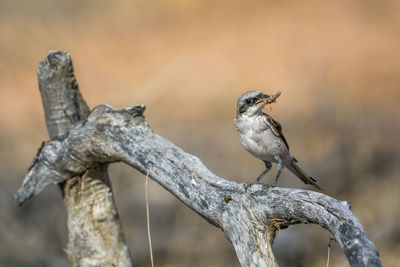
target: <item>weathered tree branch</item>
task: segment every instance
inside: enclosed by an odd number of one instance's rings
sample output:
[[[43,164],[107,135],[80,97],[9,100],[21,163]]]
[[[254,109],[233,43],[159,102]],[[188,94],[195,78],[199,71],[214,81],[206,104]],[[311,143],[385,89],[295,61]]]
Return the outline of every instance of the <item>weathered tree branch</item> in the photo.
[[[232,243],[242,266],[276,266],[276,261],[272,252],[272,244],[279,229],[284,228],[292,224],[309,223],[317,224],[330,231],[341,247],[352,266],[382,266],[376,250],[362,226],[349,208],[348,202],[339,201],[321,193],[306,190],[279,188],[263,189],[261,185],[254,185],[246,191],[243,185],[223,179],[210,172],[197,157],[187,153],[169,141],[151,131],[143,116],[144,106],[134,106],[121,109],[114,109],[107,105],[100,105],[93,109],[87,118],[72,126],[64,138],[47,143],[39,153],[36,160],[15,197],[18,204],[41,192],[49,184],[65,181],[101,164],[122,161],[139,170],[152,178],[212,224],[222,229],[227,237]]]
[[[68,216],[68,243],[66,251],[71,261],[73,266],[131,266],[131,262],[128,249],[125,243],[113,197],[107,170],[107,164],[96,164],[80,173],[75,173],[72,178],[60,184],[64,194],[64,201]],[[69,130],[72,124],[78,122],[89,113],[89,109],[80,92],[77,81],[74,75],[72,62],[69,53],[57,51],[51,51],[48,56],[47,61],[42,61],[39,65],[37,72],[47,126],[51,140],[60,140]],[[32,167],[37,164],[41,164],[36,157]],[[60,155],[52,155],[56,163]]]

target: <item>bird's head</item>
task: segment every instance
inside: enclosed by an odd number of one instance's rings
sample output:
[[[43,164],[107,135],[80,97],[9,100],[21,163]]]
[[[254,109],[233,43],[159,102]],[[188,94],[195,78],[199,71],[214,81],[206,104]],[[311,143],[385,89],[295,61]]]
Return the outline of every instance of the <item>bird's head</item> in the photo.
[[[270,98],[270,96],[262,93],[258,91],[247,91],[247,92],[241,95],[238,100],[237,105],[237,115],[240,116],[242,115],[253,116],[263,109],[268,102]]]

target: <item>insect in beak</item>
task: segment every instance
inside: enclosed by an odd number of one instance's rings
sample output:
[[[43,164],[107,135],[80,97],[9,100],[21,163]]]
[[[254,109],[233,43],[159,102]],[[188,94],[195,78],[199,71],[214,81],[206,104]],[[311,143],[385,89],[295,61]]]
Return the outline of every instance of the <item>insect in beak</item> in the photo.
[[[266,104],[270,104],[275,103],[277,98],[281,95],[281,91],[278,91],[278,92],[272,95],[273,96],[264,95],[268,97],[264,99],[263,97],[263,101],[264,100]]]

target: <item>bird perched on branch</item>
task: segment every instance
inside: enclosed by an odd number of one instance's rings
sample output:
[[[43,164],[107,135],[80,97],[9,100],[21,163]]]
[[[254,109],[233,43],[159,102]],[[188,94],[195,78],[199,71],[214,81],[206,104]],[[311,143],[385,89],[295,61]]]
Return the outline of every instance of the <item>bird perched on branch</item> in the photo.
[[[319,189],[324,190],[318,185],[318,181],[313,178],[297,165],[297,160],[293,157],[289,151],[289,146],[282,132],[282,127],[279,122],[275,120],[270,116],[262,111],[266,104],[274,103],[279,96],[280,92],[272,96],[264,94],[258,91],[248,91],[240,96],[237,103],[237,112],[234,121],[236,128],[240,135],[241,142],[247,151],[264,162],[266,168],[258,177],[254,183],[259,183],[265,174],[269,172],[272,166],[271,162],[277,163],[278,171],[273,182],[267,185],[269,187],[275,187],[279,177],[284,167],[288,169],[305,183],[310,184]]]

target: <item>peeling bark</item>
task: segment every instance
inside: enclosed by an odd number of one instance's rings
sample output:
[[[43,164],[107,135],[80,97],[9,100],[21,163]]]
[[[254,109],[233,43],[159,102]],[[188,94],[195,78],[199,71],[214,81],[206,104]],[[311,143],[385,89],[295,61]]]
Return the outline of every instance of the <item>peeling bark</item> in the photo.
[[[349,203],[337,200],[321,193],[298,189],[276,188],[263,189],[262,185],[255,185],[246,190],[244,185],[220,178],[207,169],[198,158],[184,151],[169,141],[153,132],[147,124],[143,116],[144,106],[140,105],[119,109],[115,109],[107,105],[100,105],[93,109],[87,117],[70,127],[68,132],[61,138],[53,140],[45,144],[38,154],[15,197],[17,203],[21,204],[31,197],[38,194],[49,184],[64,182],[74,188],[71,192],[74,200],[85,195],[86,181],[85,176],[96,176],[92,170],[105,171],[97,169],[105,164],[116,162],[124,162],[144,173],[148,173],[150,177],[212,224],[222,229],[228,239],[233,245],[242,266],[278,266],[272,251],[272,244],[278,231],[293,224],[306,223],[318,224],[332,233],[352,266],[382,266],[376,250],[359,221],[350,210]],[[108,214],[92,215],[94,221],[93,226],[104,219],[117,216],[107,205]],[[69,213],[79,212],[81,203],[71,201]],[[100,198],[108,198],[109,191],[100,185],[98,191],[103,193]],[[89,203],[94,203],[95,195],[85,200]],[[94,189],[98,186],[98,179],[93,179],[95,184]],[[84,230],[90,233],[96,228]],[[81,180],[85,181],[85,185],[80,184]],[[117,232],[108,231],[110,235]],[[97,208],[92,208],[93,213]]]
[[[128,249],[125,242],[112,194],[111,185],[107,172],[107,164],[96,164],[79,173],[75,173],[71,179],[59,181],[64,195],[64,202],[67,210],[68,242],[66,252],[73,266],[131,266],[131,262]],[[47,60],[40,62],[37,72],[48,132],[51,140],[61,140],[68,132],[71,126],[82,119],[90,111],[79,90],[78,83],[74,75],[72,62],[69,53],[53,51],[48,54]],[[50,164],[48,160],[41,161],[40,153],[43,147],[42,146],[30,169],[38,164]],[[52,154],[52,163],[59,164],[60,154]],[[36,186],[40,187],[47,183],[41,180]]]

